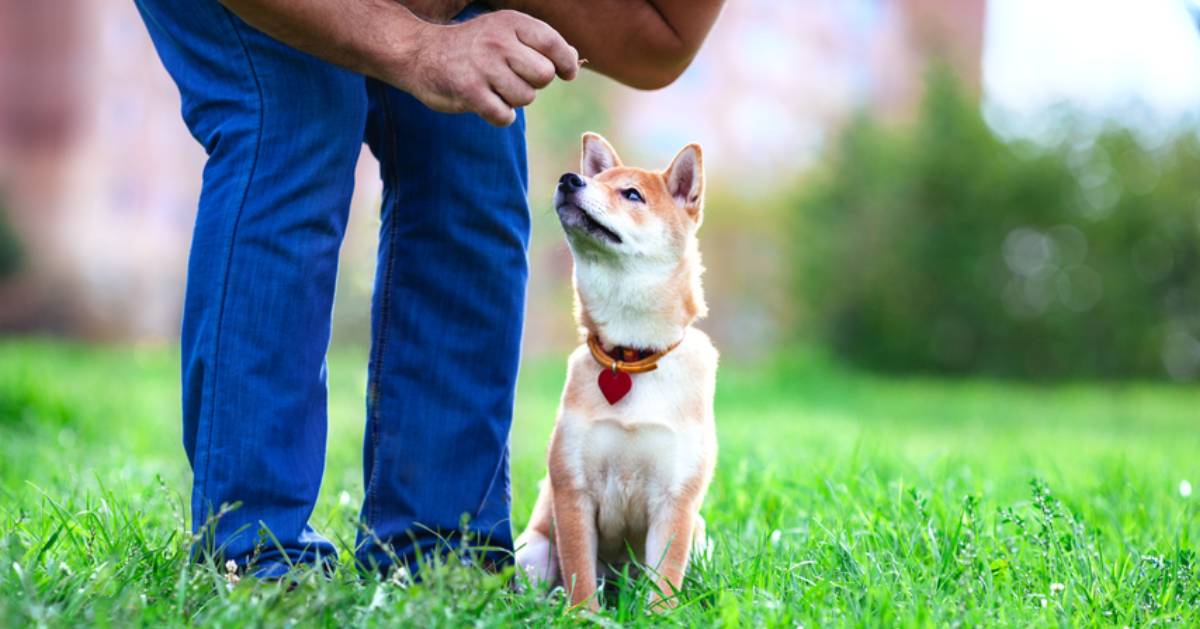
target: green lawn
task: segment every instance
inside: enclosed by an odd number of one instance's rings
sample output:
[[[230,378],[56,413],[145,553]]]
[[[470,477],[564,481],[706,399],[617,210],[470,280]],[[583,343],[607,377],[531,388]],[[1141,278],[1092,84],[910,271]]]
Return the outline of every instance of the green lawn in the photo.
[[[680,606],[665,619],[686,625],[861,626],[1041,625],[1084,626],[1200,625],[1200,493],[1190,496],[1184,480],[1200,488],[1200,389],[1154,384],[1070,384],[1050,387],[968,380],[889,379],[847,371],[810,352],[765,366],[723,365],[716,404],[722,455],[704,513],[717,546],[712,559],[692,567]],[[161,349],[96,349],[49,341],[0,341],[0,622],[3,626],[100,624],[420,625],[508,625],[516,622],[628,624],[660,621],[645,615],[646,582],[624,582],[608,592],[602,618],[566,610],[561,596],[510,592],[504,578],[461,567],[435,566],[418,585],[358,577],[347,565],[331,578],[302,573],[293,588],[245,579],[233,586],[217,571],[187,564],[185,516],[188,474],[179,439],[176,355]],[[328,469],[315,523],[337,539],[352,539],[361,490],[359,463],[364,352],[346,350],[331,359],[331,425]],[[562,378],[563,357],[526,360],[513,439],[514,518],[519,527],[529,513]]]

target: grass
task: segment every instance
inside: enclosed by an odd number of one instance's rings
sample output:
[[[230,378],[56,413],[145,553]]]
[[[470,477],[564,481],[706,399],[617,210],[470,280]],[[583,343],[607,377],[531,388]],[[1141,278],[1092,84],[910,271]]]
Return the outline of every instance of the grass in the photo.
[[[51,341],[0,341],[0,625],[141,625],[498,626],[518,623],[815,626],[1099,626],[1200,625],[1200,508],[1181,482],[1200,484],[1200,395],[1195,387],[1154,384],[1072,384],[1049,387],[967,380],[885,379],[844,369],[803,351],[769,365],[723,367],[716,404],[722,455],[704,513],[716,542],[714,557],[692,567],[679,608],[660,618],[645,615],[646,581],[628,580],[608,591],[601,616],[567,610],[561,596],[511,592],[503,575],[490,575],[449,562],[428,567],[420,584],[358,577],[345,561],[333,576],[299,573],[289,588],[245,578],[234,584],[218,569],[188,563],[185,504],[189,478],[179,436],[175,353],[162,349],[89,348]],[[359,456],[363,352],[339,351],[331,361],[331,425],[328,468],[314,523],[336,539],[352,539],[361,492]],[[525,361],[513,440],[514,519],[522,526],[531,506],[562,377],[561,357]]]

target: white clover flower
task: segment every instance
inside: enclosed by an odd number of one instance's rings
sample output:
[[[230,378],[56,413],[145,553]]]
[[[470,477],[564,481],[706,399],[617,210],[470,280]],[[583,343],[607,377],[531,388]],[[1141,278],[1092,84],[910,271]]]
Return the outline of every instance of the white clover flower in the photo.
[[[1191,496],[1192,492],[1192,486],[1190,482],[1186,479],[1180,481],[1178,489],[1179,493],[1182,497],[1187,498]]]
[[[233,560],[228,560],[225,564],[225,579],[230,586],[239,582],[240,578],[237,572],[238,568],[237,563]]]
[[[1065,589],[1065,585],[1061,583],[1056,582],[1050,584],[1050,591],[1052,594],[1061,592]]]
[[[403,589],[407,588],[411,581],[411,575],[405,566],[395,566],[390,573],[390,581],[393,585]]]
[[[771,532],[769,539],[770,544],[774,545],[778,544],[781,539],[782,535],[780,530],[776,529]]]

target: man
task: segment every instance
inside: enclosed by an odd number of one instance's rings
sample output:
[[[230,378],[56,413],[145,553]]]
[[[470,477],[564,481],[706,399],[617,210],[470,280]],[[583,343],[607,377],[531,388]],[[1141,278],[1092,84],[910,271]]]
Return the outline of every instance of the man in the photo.
[[[259,576],[279,576],[291,566],[335,555],[332,545],[308,525],[323,473],[326,430],[325,354],[328,346],[338,250],[345,229],[357,155],[364,139],[380,162],[385,194],[373,305],[364,458],[365,494],[358,557],[366,566],[386,567],[396,556],[405,561],[443,536],[455,541],[464,513],[480,539],[510,549],[507,447],[523,313],[529,234],[523,108],[554,78],[574,79],[583,54],[591,67],[631,86],[654,89],[670,83],[687,66],[715,19],[723,0],[512,0],[493,12],[452,0],[374,0],[136,0],[162,61],[180,89],[184,121],[208,154],[189,263],[182,333],[183,442],[194,473],[192,524],[222,557],[245,565],[254,556]],[[239,507],[213,517],[226,504]]]

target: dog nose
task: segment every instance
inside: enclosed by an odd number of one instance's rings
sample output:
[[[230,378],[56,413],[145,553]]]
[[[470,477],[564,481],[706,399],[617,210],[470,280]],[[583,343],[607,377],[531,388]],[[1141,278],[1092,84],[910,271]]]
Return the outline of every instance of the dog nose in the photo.
[[[581,177],[574,173],[569,172],[562,175],[559,180],[558,187],[559,190],[565,192],[574,192],[585,187],[586,183]]]

